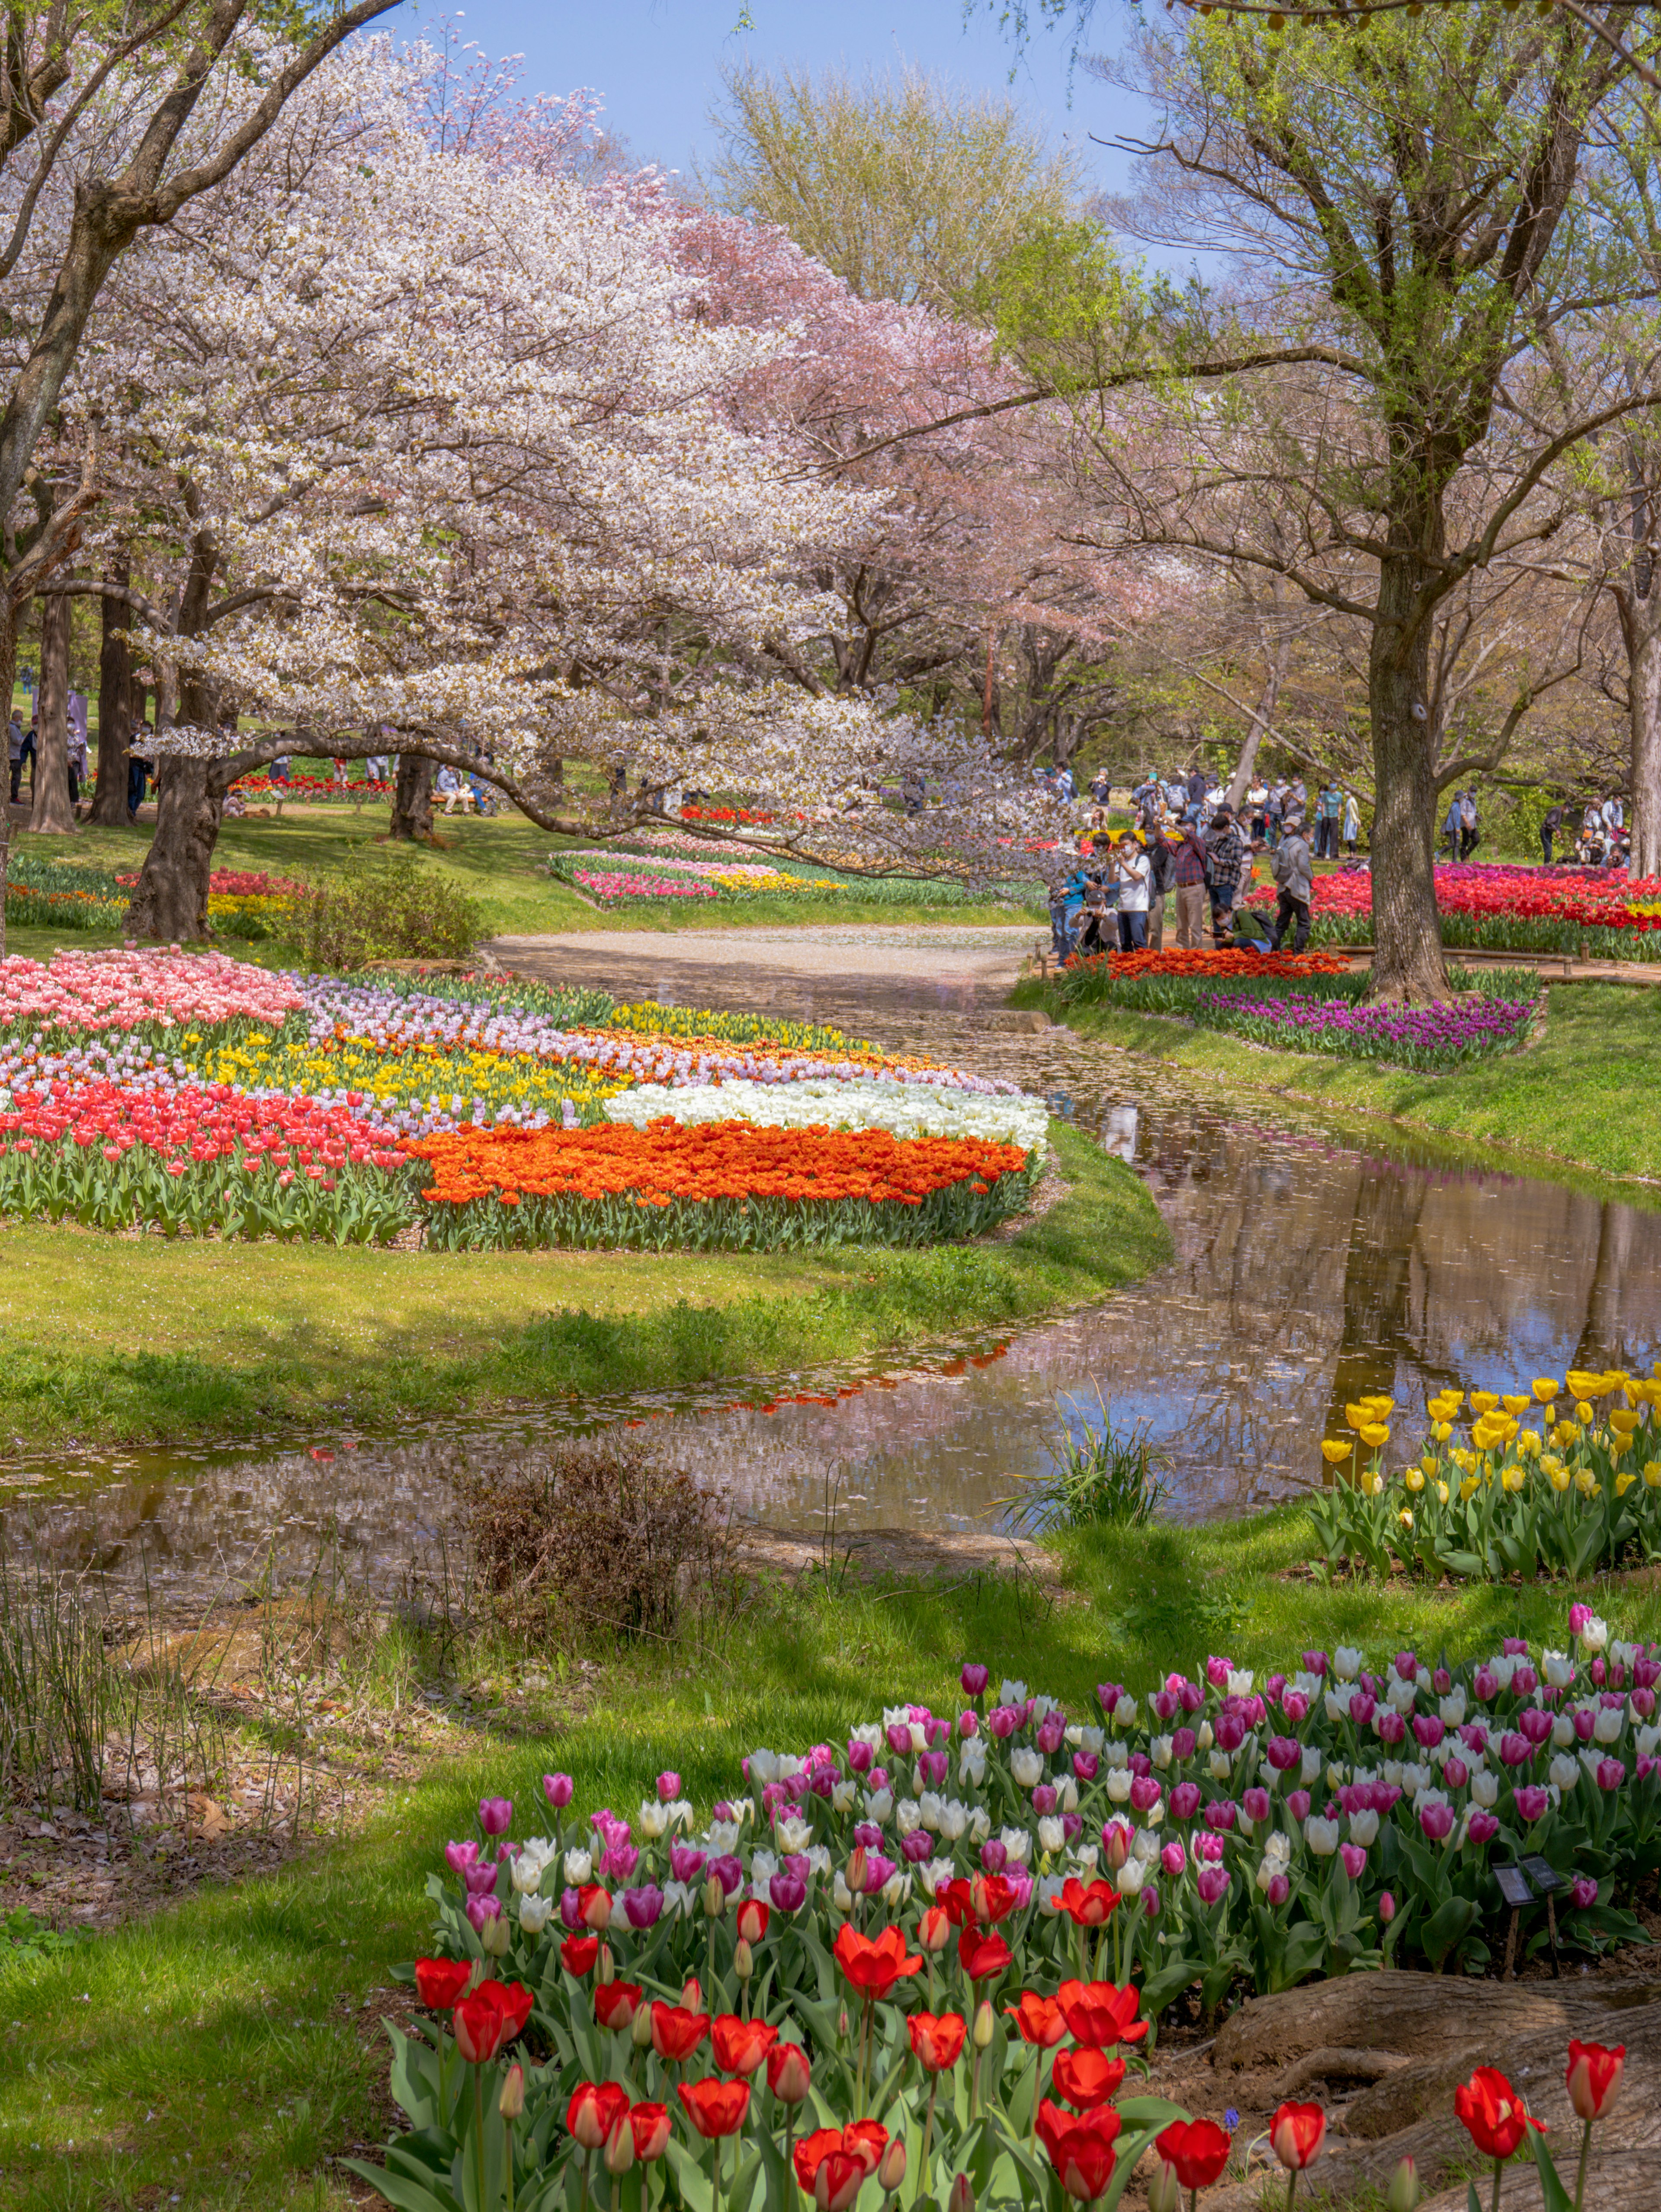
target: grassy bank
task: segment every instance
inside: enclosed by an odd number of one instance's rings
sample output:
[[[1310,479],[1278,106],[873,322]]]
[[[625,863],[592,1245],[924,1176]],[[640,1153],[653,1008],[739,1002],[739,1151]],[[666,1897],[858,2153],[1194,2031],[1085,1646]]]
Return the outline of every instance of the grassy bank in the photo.
[[[535,934],[626,927],[667,930],[788,925],[809,912],[817,921],[968,925],[1043,921],[1044,909],[1012,905],[896,902],[857,895],[743,900],[642,902],[605,913],[546,872],[549,853],[575,841],[554,838],[519,816],[436,817],[437,847],[412,848],[419,866],[453,882],[480,902],[486,934]],[[281,818],[237,817],[225,822],[215,850],[216,866],[297,876],[336,868],[352,850],[385,836],[386,809],[330,806],[289,808]],[[140,866],[154,825],[105,829],[87,827],[73,836],[20,837],[17,849],[62,860],[125,869]],[[19,931],[9,950],[42,956],[25,938],[45,934]],[[74,945],[115,940],[76,933],[62,940]]]
[[[67,1437],[103,1441],[229,1436],[281,1422],[374,1427],[402,1419],[567,1393],[672,1388],[895,1352],[925,1339],[1002,1328],[1099,1297],[1161,1261],[1170,1245],[1152,1200],[1132,1173],[1073,1130],[1051,1129],[1069,1191],[1051,1211],[1006,1242],[903,1251],[856,1248],[812,1255],[550,1253],[425,1254],[113,1237],[67,1225],[19,1224],[0,1229],[0,1433],[35,1445]]]
[[[566,1683],[529,1708],[478,1712],[454,1758],[433,1766],[357,1836],[283,1874],[210,1891],[59,1960],[0,1969],[0,2196],[12,2212],[66,2212],[166,2203],[228,2212],[320,2212],[353,2202],[326,2161],[387,2131],[385,2048],[375,2027],[392,1964],[417,1952],[427,1925],[421,1888],[446,1837],[470,1832],[474,1802],[485,1790],[536,1803],[539,1775],[556,1765],[575,1774],[580,1808],[635,1805],[666,1765],[679,1770],[703,1818],[753,1746],[802,1747],[912,1696],[950,1709],[958,1662],[970,1655],[1087,1711],[1098,1680],[1117,1678],[1141,1690],[1173,1664],[1190,1670],[1213,1649],[1262,1671],[1308,1645],[1354,1642],[1378,1666],[1403,1643],[1457,1656],[1491,1650],[1503,1633],[1561,1636],[1567,1591],[1488,1589],[1451,1594],[1334,1589],[1282,1577],[1310,1547],[1304,1516],[1287,1510],[1226,1526],[1074,1536],[1062,1547],[1071,1596],[1054,1604],[1030,1581],[973,1576],[951,1583],[827,1589],[819,1577],[769,1593],[704,1642],[657,1656],[610,1656],[580,1711]],[[1651,1638],[1661,1632],[1661,1597],[1618,1587],[1594,1593],[1616,1633]]]
[[[1048,988],[1028,982],[1017,991],[1016,1002],[1043,1006],[1080,1033],[1225,1087],[1232,1097],[1261,1091],[1348,1115],[1383,1115],[1432,1136],[1506,1147],[1546,1163],[1570,1162],[1609,1176],[1661,1179],[1661,992],[1592,985],[1552,985],[1542,1033],[1523,1052],[1439,1074],[1419,1073],[1362,1061],[1265,1049],[1170,1018],[1098,1008],[1065,1009]]]

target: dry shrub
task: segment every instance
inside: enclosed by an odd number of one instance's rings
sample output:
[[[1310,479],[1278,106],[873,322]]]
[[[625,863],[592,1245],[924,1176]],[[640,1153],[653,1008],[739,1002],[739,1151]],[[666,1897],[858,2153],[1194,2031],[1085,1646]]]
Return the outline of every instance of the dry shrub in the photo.
[[[730,1524],[723,1495],[704,1488],[685,1472],[666,1467],[630,1440],[607,1437],[597,1446],[572,1442],[541,1456],[532,1473],[508,1484],[474,1481],[466,1493],[463,1511],[478,1583],[501,1626],[514,1637],[539,1644],[569,1644],[607,1629],[622,1638],[672,1638],[689,1613],[720,1605],[731,1595],[733,1579]]]

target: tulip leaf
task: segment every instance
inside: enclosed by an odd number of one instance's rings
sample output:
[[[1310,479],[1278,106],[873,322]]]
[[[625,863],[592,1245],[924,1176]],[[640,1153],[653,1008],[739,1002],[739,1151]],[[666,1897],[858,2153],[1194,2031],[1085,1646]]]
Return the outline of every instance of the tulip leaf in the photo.
[[[1543,2203],[1542,2212],[1573,2212],[1572,2200],[1558,2173],[1542,2134],[1530,2128],[1527,2138],[1541,2181]]]
[[[355,2159],[343,2158],[336,2162],[362,2179],[399,2212],[454,2212],[453,2203],[447,2203],[410,2178],[395,2174]]]

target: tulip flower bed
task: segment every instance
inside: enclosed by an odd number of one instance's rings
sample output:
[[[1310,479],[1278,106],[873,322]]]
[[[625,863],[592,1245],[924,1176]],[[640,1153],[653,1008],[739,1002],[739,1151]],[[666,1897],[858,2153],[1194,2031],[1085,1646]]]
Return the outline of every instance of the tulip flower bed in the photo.
[[[1116,2202],[1145,2158],[1150,2204],[1165,2209],[1222,2177],[1229,2133],[1141,2091],[1142,2057],[1168,2005],[1191,1990],[1210,2014],[1227,1997],[1396,1963],[1481,1971],[1509,1938],[1519,1960],[1549,1940],[1542,1874],[1514,1917],[1494,1871],[1526,1856],[1556,1875],[1555,1941],[1589,1955],[1642,1934],[1628,1903],[1661,1858],[1661,1770],[1653,1717],[1661,1659],[1576,1607],[1561,1651],[1532,1652],[1518,1638],[1478,1665],[1312,1650],[1262,1682],[1214,1655],[1196,1681],[1172,1674],[1140,1696],[1109,1682],[1082,1716],[968,1665],[960,1710],[902,1705],[797,1755],[758,1749],[702,1826],[672,1772],[630,1820],[605,1808],[573,1820],[569,1777],[544,1778],[551,1832],[512,1842],[513,1803],[483,1800],[478,1836],[449,1842],[427,1886],[435,1912],[434,1954],[405,1972],[431,2016],[413,2035],[391,2027],[393,2092],[413,2130],[389,2145],[386,2166],[355,2169],[407,2212],[605,2203],[754,2207],[791,2201],[790,2176],[824,2212],[844,2212],[873,2178],[889,2197],[960,2208]],[[1456,2094],[1457,2115],[1482,2157],[1508,2160],[1530,2132],[1522,2100],[1498,2070],[1482,2068]],[[1622,2053],[1580,2044],[1567,2054],[1570,2100],[1588,2127],[1615,2100]],[[1326,2119],[1318,2106],[1285,2103],[1269,2122],[1269,2149],[1294,2178],[1321,2154]]]
[[[421,1224],[435,1249],[531,1244],[756,1249],[871,1240],[905,1245],[980,1233],[1029,1196],[1041,1163],[1046,1112],[1013,1087],[852,1042],[837,1032],[688,1011],[618,1006],[606,994],[464,983],[447,991],[268,974],[217,956],[123,952],[0,963],[0,1209],[105,1226],[385,1241]],[[638,1098],[620,1121],[606,1119],[619,1097]],[[614,1026],[575,1026],[587,1014]]]
[[[1056,978],[1056,990],[1064,1006],[1100,1005],[1120,1010],[1189,1016],[1207,991],[1251,983],[1277,990],[1293,986],[1312,995],[1328,995],[1354,1000],[1366,990],[1367,978],[1352,974],[1348,963],[1329,953],[1272,954],[1182,950],[1171,952],[1123,954],[1113,952],[1068,960]]]
[[[1383,1576],[1398,1561],[1409,1571],[1465,1579],[1560,1573],[1578,1577],[1661,1559],[1661,1363],[1646,1379],[1626,1372],[1570,1370],[1565,1382],[1536,1377],[1530,1393],[1469,1392],[1446,1389],[1427,1401],[1427,1429],[1418,1461],[1391,1475],[1382,1468],[1394,1401],[1371,1396],[1346,1408],[1351,1435],[1324,1440],[1321,1448],[1333,1485],[1311,1499],[1311,1510],[1327,1564]]]
[[[1354,978],[1341,995],[1290,990],[1275,995],[1247,987],[1201,991],[1196,997],[1190,1018],[1202,1026],[1220,1030],[1275,1048],[1382,1060],[1420,1070],[1439,1070],[1513,1049],[1525,1042],[1544,1004],[1538,993],[1517,997],[1514,975],[1503,986],[1508,995],[1480,987],[1425,1008],[1354,1003],[1367,979]]]
[[[1583,945],[1593,957],[1646,961],[1661,956],[1661,878],[1634,879],[1618,871],[1466,863],[1434,868],[1434,879],[1444,943],[1448,948],[1579,954]],[[1311,901],[1316,943],[1360,944],[1372,941],[1372,877],[1360,871],[1316,876]],[[1253,893],[1250,904],[1274,906],[1273,888]]]
[[[467,1129],[411,1143],[411,1152],[432,1163],[433,1181],[426,1188],[429,1244],[447,1250],[549,1245],[642,1249],[756,1249],[867,1243],[910,1245],[982,1233],[1028,1197],[1038,1154],[1008,1146],[962,1139],[897,1139],[880,1130],[842,1133],[818,1127],[785,1129],[729,1120],[684,1126],[663,1120],[646,1127],[518,1132]]]

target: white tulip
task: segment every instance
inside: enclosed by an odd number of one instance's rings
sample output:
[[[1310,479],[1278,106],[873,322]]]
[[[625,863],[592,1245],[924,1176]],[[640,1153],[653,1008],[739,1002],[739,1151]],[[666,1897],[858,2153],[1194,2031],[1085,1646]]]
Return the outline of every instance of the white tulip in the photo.
[[[546,1927],[554,1909],[553,1899],[537,1895],[526,1895],[522,1900],[520,1911],[520,1924],[527,1935],[539,1936]]]
[[[1109,1800],[1115,1804],[1123,1804],[1129,1801],[1135,1778],[1128,1769],[1110,1770],[1105,1776],[1104,1787]]]
[[[1577,1671],[1574,1662],[1563,1653],[1548,1650],[1542,1654],[1541,1671],[1546,1682],[1551,1686],[1561,1689],[1572,1686]]]
[[[1311,1852],[1319,1856],[1331,1856],[1336,1851],[1339,1841],[1339,1828],[1337,1821],[1311,1814],[1304,1824],[1304,1834],[1305,1844]]]
[[[1361,1670],[1362,1655],[1359,1650],[1352,1647],[1338,1646],[1334,1652],[1332,1659],[1333,1670],[1341,1680],[1354,1681]]]
[[[1593,1738],[1595,1742],[1607,1746],[1616,1742],[1621,1736],[1625,1721],[1624,1707],[1598,1708],[1594,1720]]]
[[[1492,1809],[1497,1802],[1500,1784],[1498,1777],[1487,1771],[1473,1771],[1470,1779],[1469,1787],[1472,1802],[1483,1809]]]
[[[1154,1736],[1149,1746],[1149,1757],[1153,1766],[1162,1771],[1170,1768],[1173,1753],[1173,1739],[1169,1734]]]
[[[879,1826],[884,1825],[892,1817],[895,1801],[891,1791],[885,1789],[865,1794],[864,1808],[867,1819]]]
[[[1576,1787],[1579,1778],[1579,1765],[1578,1760],[1560,1753],[1551,1762],[1548,1771],[1548,1780],[1561,1791],[1566,1794]]]
[[[913,1832],[922,1823],[922,1810],[919,1803],[912,1800],[900,1802],[897,1808],[895,1818],[897,1830],[902,1838]]]
[[[1376,1810],[1367,1807],[1349,1815],[1349,1841],[1366,1849],[1378,1838],[1381,1817]]]
[[[1041,1816],[1037,1824],[1037,1837],[1041,1851],[1053,1857],[1063,1850],[1066,1839],[1066,1832],[1062,1821],[1056,1816]]]
[[[574,1848],[565,1854],[563,1876],[566,1886],[580,1887],[591,1880],[593,1862],[591,1852]]]
[[[1008,1857],[1025,1865],[1030,1858],[1032,1839],[1029,1832],[1024,1829],[1005,1827],[1000,1830],[999,1839],[1002,1844]]]
[[[1013,1750],[1010,1759],[1010,1770],[1014,1781],[1022,1788],[1030,1790],[1043,1780],[1045,1764],[1042,1754],[1030,1747],[1022,1747]]]

